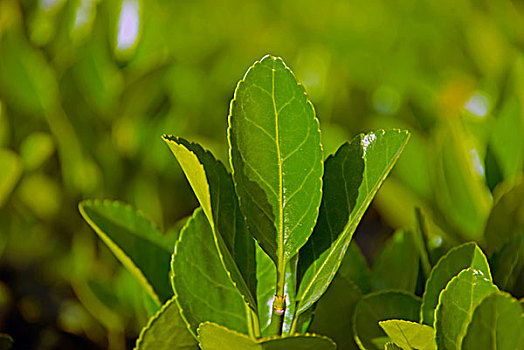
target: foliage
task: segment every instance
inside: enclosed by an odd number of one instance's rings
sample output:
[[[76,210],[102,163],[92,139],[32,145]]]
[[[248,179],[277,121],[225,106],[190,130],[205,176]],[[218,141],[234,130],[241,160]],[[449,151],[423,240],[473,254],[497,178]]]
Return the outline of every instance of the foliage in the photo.
[[[253,65],[238,85],[231,105],[228,133],[232,174],[209,152],[197,145],[174,136],[163,136],[187,177],[201,205],[182,229],[172,255],[170,275],[174,296],[150,322],[137,343],[137,349],[185,346],[174,337],[171,342],[161,336],[149,334],[179,334],[187,328],[203,349],[215,349],[220,344],[249,347],[265,349],[292,347],[331,348],[332,342],[314,335],[301,336],[311,319],[310,310],[326,291],[342,262],[357,226],[373,197],[399,157],[409,138],[409,132],[394,130],[360,135],[341,146],[337,152],[323,161],[320,132],[312,104],[290,70],[280,58],[268,55]],[[168,273],[162,279],[152,275],[164,270],[155,266],[167,263],[160,252],[162,238],[140,215],[116,203],[85,201],[79,205],[82,215],[121,260],[143,283],[144,288],[159,300],[155,292],[167,281]],[[260,295],[256,291],[268,289],[273,293]],[[181,315],[172,315],[175,302]],[[168,322],[172,317],[185,323]],[[270,303],[271,309],[257,310]],[[262,268],[266,276],[255,273]],[[414,315],[418,317],[419,300]],[[149,242],[158,242],[154,249]]]

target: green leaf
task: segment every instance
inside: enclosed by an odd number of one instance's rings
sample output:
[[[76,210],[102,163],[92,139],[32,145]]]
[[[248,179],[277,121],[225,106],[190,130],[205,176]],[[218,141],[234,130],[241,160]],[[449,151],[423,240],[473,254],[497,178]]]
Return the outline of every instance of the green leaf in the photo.
[[[256,309],[256,304],[254,297],[256,293],[255,242],[248,232],[244,218],[240,210],[231,176],[220,161],[216,160],[212,154],[197,144],[189,142],[181,138],[164,135],[163,139],[168,145],[178,161],[194,191],[210,224],[227,268],[240,291],[246,298],[246,302]]]
[[[19,179],[22,171],[22,168],[19,156],[15,153],[9,150],[4,149],[0,149],[0,207],[2,206],[8,197],[11,193]]]
[[[0,333],[0,350],[9,350],[11,349],[13,344],[13,340],[10,336],[6,334]]]
[[[20,155],[25,170],[28,171],[35,170],[40,167],[43,163],[49,159],[55,150],[55,146],[52,137],[48,133],[38,132],[34,132],[26,137],[20,147]]]
[[[462,343],[462,350],[473,350],[482,349],[488,347],[493,350],[524,350],[524,317],[522,309],[517,300],[511,297],[511,295],[503,293],[494,293],[482,300],[475,310],[468,326],[467,331]]]
[[[498,290],[482,271],[469,268],[459,273],[457,276],[453,277],[439,296],[439,303],[435,313],[436,342],[439,348],[451,350],[454,349],[460,350],[462,341],[465,335],[467,326],[471,319],[474,310],[479,303],[488,295]]]
[[[284,268],[288,261],[295,256],[311,235],[318,213],[321,197],[323,165],[323,155],[320,139],[319,124],[313,108],[302,86],[298,84],[294,75],[281,59],[268,55],[251,67],[237,86],[231,105],[229,120],[228,135],[230,146],[230,159],[233,170],[233,176],[242,211],[246,218],[251,232],[264,250],[277,265],[277,273],[282,281]]]
[[[197,343],[192,335],[189,331],[186,323],[182,318],[180,314],[179,309],[174,296],[164,304],[162,308],[158,311],[156,315],[151,318],[146,326],[142,330],[136,343],[135,350],[146,350],[150,349],[161,350],[193,350],[198,349]]]
[[[385,246],[376,259],[372,268],[372,279],[375,290],[396,289],[414,293],[417,281],[419,268],[419,256],[413,232],[407,231],[397,231],[388,241]]]
[[[486,245],[486,249],[491,254],[500,251],[504,245],[520,234],[524,234],[524,178],[522,177],[514,183],[506,183],[498,187],[495,193],[499,195],[500,197],[493,207],[488,218],[484,234]],[[501,195],[496,192],[504,192]]]
[[[409,350],[413,349],[418,350],[436,350],[435,337],[435,333],[434,328],[414,322],[402,320],[387,320],[379,322],[380,326],[392,340],[397,345],[405,350]]]
[[[516,287],[520,275],[524,269],[524,233],[513,238],[507,242],[501,250],[493,255],[491,259],[491,265],[493,272],[493,279],[497,286],[506,291],[512,291]]]
[[[491,281],[491,275],[489,265],[485,256],[480,248],[475,243],[470,242],[451,249],[448,253],[439,260],[432,270],[426,284],[421,310],[421,323],[432,326],[434,322],[434,313],[438,303],[439,294],[446,286],[450,280],[462,270],[470,267],[482,272],[487,279]]]
[[[337,152],[326,160],[324,178],[323,197],[318,222],[310,239],[300,252],[299,269],[299,289],[297,296],[299,303],[296,313],[300,314],[310,307],[324,293],[339,267],[358,224],[374,196],[397,160],[408,140],[410,134],[406,131],[390,130],[356,136],[352,141],[341,146]]]
[[[338,350],[348,350],[359,349],[353,338],[353,314],[357,304],[362,297],[361,290],[350,280],[340,274],[341,270],[339,270],[326,292],[315,305],[314,317],[309,330],[314,333],[326,335],[336,342]]]
[[[399,291],[382,291],[365,295],[357,305],[354,315],[353,324],[353,330],[356,342],[362,350],[382,349],[383,346],[382,340],[386,335],[379,325],[380,321],[392,319],[401,319],[415,322],[418,320],[418,316],[421,303],[420,299],[410,294]],[[380,346],[375,343],[382,343]]]
[[[172,283],[183,318],[189,323],[190,329],[196,337],[197,326],[203,322],[210,321],[219,323],[239,332],[248,333],[248,307],[242,295],[235,285],[225,265],[224,258],[217,247],[218,243],[213,235],[211,227],[202,209],[198,208],[180,234],[179,240],[176,245],[172,260]]]
[[[79,203],[79,210],[83,217],[126,268],[133,274],[158,305],[170,298],[173,294],[169,285],[169,263],[171,255],[171,248],[166,246],[163,236],[153,224],[145,216],[128,205],[114,201],[87,200]]]
[[[347,252],[344,257],[337,273],[353,283],[359,288],[363,295],[371,292],[371,284],[370,277],[371,273],[365,257],[363,255],[358,245],[355,241],[351,241],[350,245]]]
[[[202,350],[218,350],[231,349],[254,350],[288,350],[292,349],[311,350],[336,350],[336,344],[326,337],[310,334],[270,338],[253,339],[214,323],[207,322],[200,325],[198,329],[199,339]]]

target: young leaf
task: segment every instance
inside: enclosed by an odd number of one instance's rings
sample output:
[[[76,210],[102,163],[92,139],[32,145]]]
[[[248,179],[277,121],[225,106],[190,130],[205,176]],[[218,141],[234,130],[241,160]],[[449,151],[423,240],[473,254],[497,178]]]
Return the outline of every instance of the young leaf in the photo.
[[[361,290],[352,281],[341,275],[339,270],[323,297],[316,303],[315,307],[313,320],[309,329],[311,332],[326,335],[336,342],[338,350],[356,350],[358,347],[354,340],[353,333],[353,314],[357,304],[362,297]]]
[[[222,163],[214,158],[212,154],[197,144],[189,142],[181,138],[163,135],[163,138],[173,152],[192,187],[195,194],[200,203],[218,243],[219,249],[227,268],[240,291],[246,298],[247,303],[256,308],[254,296],[256,292],[255,257],[255,243],[249,233],[243,216],[240,211],[232,179]]]
[[[79,203],[79,209],[82,216],[120,261],[138,280],[159,306],[173,295],[169,284],[169,263],[171,255],[171,248],[167,247],[163,237],[151,221],[131,207],[115,201],[86,200]]]
[[[321,198],[323,159],[318,120],[302,86],[298,84],[294,75],[281,59],[268,55],[251,67],[236,88],[234,98],[231,103],[228,132],[230,147],[230,159],[233,170],[233,176],[242,211],[246,217],[250,231],[264,250],[276,264],[279,281],[279,289],[283,289],[284,269],[288,261],[295,256],[310,236],[317,217]],[[277,290],[278,295],[283,291]]]
[[[488,295],[498,290],[486,276],[482,271],[469,268],[459,273],[457,276],[453,277],[439,296],[439,303],[435,312],[436,341],[438,348],[453,350],[453,349],[460,350],[462,341],[465,335],[467,326],[471,319],[474,310],[479,303]]]
[[[467,331],[462,343],[462,350],[472,350],[481,349],[487,347],[494,350],[524,350],[524,317],[522,309],[517,300],[511,297],[511,295],[503,293],[494,293],[482,300],[475,310],[468,326]]]
[[[381,252],[376,259],[372,268],[372,279],[375,290],[391,289],[404,290],[411,293],[415,292],[419,268],[419,255],[413,233],[409,231],[397,231],[389,240]]]
[[[485,256],[480,248],[474,242],[469,242],[452,249],[444,256],[439,260],[432,270],[426,284],[421,310],[421,323],[428,325],[433,326],[434,320],[434,315],[438,302],[439,295],[446,286],[450,280],[462,270],[470,267],[480,271],[484,274],[484,277],[491,281],[491,275],[489,265]]]
[[[198,349],[197,343],[189,331],[186,323],[181,317],[179,309],[174,297],[170,298],[156,314],[151,318],[146,326],[142,330],[136,343],[135,350],[146,350],[150,349],[163,350],[194,350]]]
[[[436,350],[435,335],[434,328],[414,322],[402,320],[387,320],[379,322],[380,327],[382,328],[395,344],[405,350]]]
[[[357,305],[353,318],[353,330],[356,342],[362,350],[382,349],[383,345],[383,339],[386,335],[379,325],[380,321],[392,319],[401,319],[415,322],[418,320],[418,316],[421,303],[420,299],[408,293],[397,291],[382,291],[369,294],[363,297]],[[378,343],[382,343],[379,347]]]
[[[211,227],[202,209],[198,208],[195,212],[182,231],[176,245],[171,264],[173,288],[183,317],[190,324],[190,329],[196,337],[196,329],[200,323],[208,321],[217,322],[242,333],[248,333],[247,305],[225,266],[224,259],[217,247],[218,243],[213,235]]]
[[[214,323],[207,322],[200,325],[198,329],[199,340],[202,350],[218,350],[231,349],[254,350],[287,350],[291,349],[312,350],[336,350],[336,344],[327,337],[311,334],[298,335],[273,338],[263,338],[256,340],[236,332]]]
[[[356,136],[352,141],[341,146],[337,152],[326,160],[322,202],[318,222],[310,239],[300,252],[299,267],[299,289],[297,296],[299,302],[296,314],[302,313],[321,297],[336,273],[344,256],[353,234],[365,211],[384,180],[400,155],[408,140],[410,134],[406,131],[390,130]]]

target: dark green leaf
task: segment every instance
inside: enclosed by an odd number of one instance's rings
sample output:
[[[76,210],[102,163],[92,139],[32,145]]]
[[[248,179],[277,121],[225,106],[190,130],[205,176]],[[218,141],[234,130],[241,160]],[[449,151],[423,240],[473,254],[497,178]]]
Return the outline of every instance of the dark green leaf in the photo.
[[[196,337],[196,331],[199,324],[206,321],[217,322],[239,332],[248,334],[248,307],[242,295],[235,285],[220,253],[210,225],[203,211],[199,208],[195,212],[182,231],[175,247],[172,262],[172,283],[183,318],[189,323],[191,330]]]
[[[380,326],[392,340],[397,345],[406,350],[436,350],[435,337],[434,328],[414,322],[402,320],[387,320],[379,322]]]
[[[163,138],[173,152],[192,187],[210,224],[217,241],[226,266],[238,288],[252,307],[256,308],[254,296],[256,292],[255,257],[255,243],[249,233],[243,216],[240,211],[232,179],[230,175],[221,162],[216,160],[212,154],[198,145],[177,137],[165,136]]]
[[[351,241],[350,245],[347,252],[344,257],[337,273],[355,284],[364,295],[371,291],[371,284],[370,277],[371,273],[365,257],[363,255],[358,245],[355,241]]]
[[[13,340],[10,336],[6,334],[0,333],[0,350],[9,350],[11,349],[13,344]]]
[[[419,256],[413,233],[409,231],[397,231],[389,240],[381,252],[376,259],[372,268],[372,278],[374,289],[378,290],[391,289],[404,290],[408,292],[414,293],[417,281],[419,266]]]
[[[134,275],[158,305],[170,298],[172,293],[169,283],[169,263],[171,255],[171,248],[167,247],[163,237],[151,221],[128,205],[112,201],[89,200],[80,202],[79,207],[80,212],[84,218],[127,269]]]
[[[493,255],[491,259],[491,264],[493,272],[493,277],[495,284],[505,291],[512,291],[516,286],[521,274],[524,269],[524,233],[511,239],[505,244],[501,250]]]
[[[158,311],[156,315],[151,318],[146,326],[142,330],[135,346],[135,350],[146,350],[150,349],[161,350],[193,350],[198,349],[197,343],[189,330],[186,323],[181,316],[174,296],[163,305],[162,309]]]
[[[299,263],[299,291],[297,295],[299,302],[297,313],[301,313],[311,306],[324,293],[339,267],[355,230],[363,215],[380,186],[395,163],[407,142],[409,135],[408,131],[390,130],[356,136],[352,141],[341,146],[337,152],[326,160],[324,178],[323,197],[318,222],[310,239],[301,251]]]
[[[462,350],[474,350],[486,348],[494,350],[524,350],[524,317],[522,309],[517,300],[511,297],[511,295],[502,293],[494,293],[482,300],[475,310],[468,326],[467,331],[462,343]]]
[[[438,348],[453,350],[453,349],[460,350],[463,338],[466,332],[466,328],[471,319],[474,310],[479,303],[488,295],[498,290],[482,271],[469,268],[459,273],[457,276],[453,277],[441,294],[439,298],[439,303],[435,312],[436,341]]]
[[[218,350],[231,349],[254,350],[288,350],[292,349],[311,350],[336,350],[336,345],[329,338],[321,336],[310,334],[270,338],[253,339],[214,323],[207,322],[200,325],[198,329],[199,339],[202,350]]]
[[[354,314],[353,327],[356,342],[362,350],[382,349],[383,345],[382,340],[387,336],[378,324],[381,321],[392,319],[400,319],[417,322],[421,303],[420,299],[408,293],[397,291],[382,291],[369,294],[363,297],[361,301],[358,303]],[[382,343],[381,347],[376,343]]]
[[[360,289],[350,280],[340,274],[341,270],[339,270],[338,274],[333,280],[326,292],[318,301],[315,306],[313,321],[310,327],[310,332],[326,335],[336,342],[338,350],[350,350],[359,349],[353,338],[353,314],[357,304],[363,296]]]
[[[254,64],[239,83],[236,89],[230,112],[228,134],[230,145],[230,156],[236,188],[242,211],[246,218],[251,232],[264,250],[277,265],[278,274],[282,273],[286,264],[306,242],[312,232],[318,213],[321,197],[323,159],[318,120],[302,86],[298,84],[294,75],[281,59],[273,56],[265,56],[261,61]]]
[[[482,272],[487,279],[491,280],[490,269],[487,260],[482,251],[475,243],[471,242],[454,248],[439,260],[432,270],[430,275],[427,280],[421,310],[421,319],[422,323],[433,326],[434,320],[434,313],[438,303],[439,294],[445,288],[449,281],[463,269],[471,267]]]
[[[503,246],[517,236],[524,233],[524,182],[522,178],[514,184],[510,183],[506,183],[498,187],[496,193],[501,192],[500,197],[493,207],[488,219],[485,230],[486,249],[491,253],[495,253],[501,250]]]

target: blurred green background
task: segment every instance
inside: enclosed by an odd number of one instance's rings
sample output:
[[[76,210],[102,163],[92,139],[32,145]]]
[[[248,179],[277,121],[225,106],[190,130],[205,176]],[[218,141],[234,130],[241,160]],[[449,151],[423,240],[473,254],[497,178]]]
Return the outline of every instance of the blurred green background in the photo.
[[[227,163],[226,127],[229,103],[238,80],[252,63],[267,53],[282,56],[305,86],[320,119],[326,156],[357,133],[383,128],[407,128],[413,133],[409,145],[375,200],[356,236],[370,260],[393,229],[414,226],[414,206],[421,207],[428,219],[434,247],[473,239],[482,243],[482,231],[498,189],[521,178],[524,161],[524,3],[512,1],[327,0],[323,1],[157,0],[0,0],[0,331],[10,333],[16,341],[15,349],[129,349],[142,326],[147,322],[147,309],[137,284],[83,222],[76,208],[82,198],[107,198],[123,200],[141,209],[169,234],[176,235],[180,221],[198,205],[179,168],[160,136],[166,132],[199,142]]]

